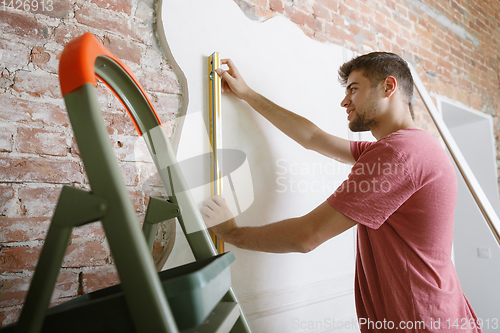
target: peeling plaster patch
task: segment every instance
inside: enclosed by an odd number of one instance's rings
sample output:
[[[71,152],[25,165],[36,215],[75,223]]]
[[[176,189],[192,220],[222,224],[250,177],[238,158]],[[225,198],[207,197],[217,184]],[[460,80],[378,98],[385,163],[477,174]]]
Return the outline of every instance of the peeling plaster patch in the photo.
[[[430,82],[434,83],[435,82],[435,78],[437,74],[433,71],[427,70],[425,73],[426,77],[430,80]]]
[[[466,29],[458,25],[453,22],[442,13],[433,8],[426,4],[418,0],[406,0],[406,2],[424,12],[439,22],[445,27],[461,38],[465,40],[466,39],[470,39],[476,47],[479,47],[479,39],[473,35],[469,33]],[[418,16],[414,11],[413,13]]]
[[[494,100],[486,95],[482,94],[481,97],[481,111],[484,113],[489,114],[493,116],[496,116],[495,108],[494,104]],[[499,125],[499,131],[500,129],[500,123]]]
[[[250,19],[254,21],[262,21],[262,19],[257,15],[255,11],[255,7],[251,5],[243,0],[237,0],[236,2],[241,9],[244,14]]]
[[[365,39],[364,37],[363,30],[362,30],[358,33],[360,34],[355,35],[354,37],[356,44],[358,47],[362,47],[364,44]]]

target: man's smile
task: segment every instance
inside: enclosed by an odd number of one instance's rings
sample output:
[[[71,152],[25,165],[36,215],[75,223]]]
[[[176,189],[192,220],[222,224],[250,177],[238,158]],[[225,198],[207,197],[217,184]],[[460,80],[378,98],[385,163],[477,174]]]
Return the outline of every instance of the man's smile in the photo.
[[[351,115],[354,110],[355,109],[347,109],[346,111],[348,115],[348,121]]]

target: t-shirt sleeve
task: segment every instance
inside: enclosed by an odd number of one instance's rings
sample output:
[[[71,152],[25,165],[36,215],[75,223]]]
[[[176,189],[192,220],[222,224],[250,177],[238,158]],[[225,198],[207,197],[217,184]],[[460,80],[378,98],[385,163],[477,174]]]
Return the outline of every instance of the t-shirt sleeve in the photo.
[[[350,148],[355,161],[357,161],[364,150],[366,150],[369,146],[373,144],[373,142],[365,141],[351,141],[350,144]]]
[[[348,177],[327,200],[332,207],[346,216],[368,227],[375,229],[379,228],[387,219],[392,214],[415,192],[415,187],[411,178],[411,171],[404,159],[396,149],[383,143],[351,142],[351,150],[356,161]]]

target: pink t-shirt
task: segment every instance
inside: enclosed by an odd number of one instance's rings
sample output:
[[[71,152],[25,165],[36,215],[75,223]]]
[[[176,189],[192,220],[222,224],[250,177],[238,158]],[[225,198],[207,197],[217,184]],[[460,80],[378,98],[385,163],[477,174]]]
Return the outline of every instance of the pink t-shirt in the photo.
[[[451,257],[453,234],[453,220],[457,189],[455,172],[449,158],[437,140],[425,131],[416,129],[404,129],[393,133],[376,142],[351,142],[351,150],[356,161],[347,180],[327,200],[332,207],[359,223],[357,229],[357,249],[355,287],[356,305],[359,325],[362,332],[482,332],[474,322],[477,318],[462,290]]]

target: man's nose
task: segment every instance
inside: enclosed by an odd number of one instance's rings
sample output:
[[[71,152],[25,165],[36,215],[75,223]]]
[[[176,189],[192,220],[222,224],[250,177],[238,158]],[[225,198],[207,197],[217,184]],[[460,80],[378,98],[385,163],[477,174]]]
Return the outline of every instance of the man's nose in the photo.
[[[350,100],[347,95],[346,97],[345,95],[345,97],[341,102],[341,107],[346,107],[344,108],[348,107],[351,101]]]

